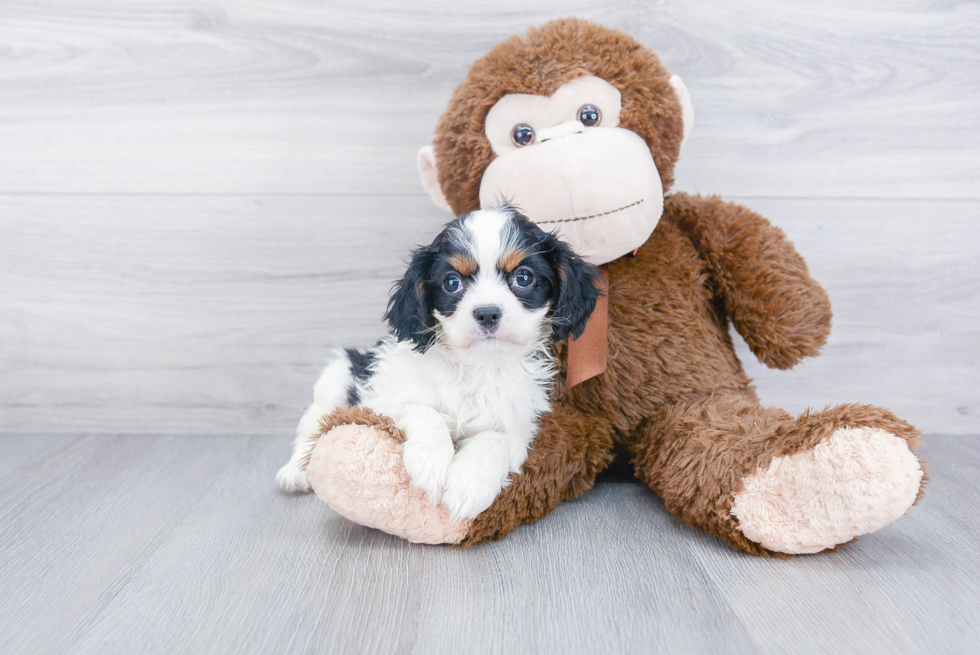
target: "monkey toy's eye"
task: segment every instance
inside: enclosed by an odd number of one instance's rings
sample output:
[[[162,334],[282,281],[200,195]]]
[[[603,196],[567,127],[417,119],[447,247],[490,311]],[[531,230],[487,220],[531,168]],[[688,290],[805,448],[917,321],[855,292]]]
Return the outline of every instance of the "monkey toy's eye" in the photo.
[[[451,274],[444,279],[443,288],[450,294],[458,293],[463,287],[461,279],[457,275]]]
[[[578,119],[584,126],[588,127],[597,126],[601,121],[601,112],[595,105],[588,104],[581,107],[578,112]]]
[[[526,124],[520,124],[515,126],[512,132],[512,139],[515,145],[522,147],[532,144],[535,138],[535,133],[532,127]]]
[[[512,279],[512,285],[518,289],[523,290],[529,290],[534,284],[535,280],[533,272],[526,268],[519,268],[515,273]]]

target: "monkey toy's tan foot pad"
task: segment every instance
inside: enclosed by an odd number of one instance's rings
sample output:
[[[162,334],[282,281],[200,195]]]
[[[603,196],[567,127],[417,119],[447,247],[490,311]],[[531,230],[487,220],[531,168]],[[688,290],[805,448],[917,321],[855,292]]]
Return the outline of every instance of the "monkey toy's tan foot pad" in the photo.
[[[773,459],[767,468],[745,478],[743,490],[736,494],[731,512],[738,519],[741,530],[746,537],[770,550],[790,554],[815,553],[843,544],[861,535],[873,532],[901,516],[916,501],[923,479],[923,469],[906,439],[881,429],[870,427],[840,427],[812,449]]]
[[[410,486],[410,480],[402,461],[402,444],[404,436],[389,419],[362,408],[337,410],[323,421],[323,429],[311,454],[308,466],[313,490],[330,508],[355,523],[378,529],[416,543],[439,544],[456,544],[463,540],[469,532],[471,521],[451,521],[448,509],[442,505],[432,505],[423,491]]]

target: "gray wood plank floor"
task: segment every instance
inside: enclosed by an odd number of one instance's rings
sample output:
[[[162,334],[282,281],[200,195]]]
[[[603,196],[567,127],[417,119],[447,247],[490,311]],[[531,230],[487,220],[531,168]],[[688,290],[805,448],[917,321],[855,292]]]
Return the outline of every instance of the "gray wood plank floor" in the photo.
[[[980,516],[976,503],[980,446],[980,4],[928,0],[635,2],[572,0],[473,2],[306,0],[3,1],[0,5],[0,654],[12,653],[643,653],[980,653]],[[677,169],[676,190],[719,194],[757,209],[786,231],[832,296],[835,327],[823,355],[789,372],[769,371],[736,343],[764,402],[792,410],[851,400],[883,404],[936,436],[926,441],[933,479],[924,501],[900,521],[837,552],[776,562],[745,557],[673,519],[654,495],[631,481],[609,478],[587,495],[499,543],[468,551],[416,546],[345,521],[311,497],[284,497],[272,482],[319,366],[332,345],[365,345],[380,335],[385,295],[411,245],[426,241],[446,218],[423,197],[413,163],[453,90],[473,61],[504,37],[566,14],[587,17],[632,34],[655,49],[690,89],[698,118]]]
[[[4,653],[450,653],[473,652],[562,653],[977,653],[980,636],[980,515],[975,500],[975,482],[980,472],[980,438],[933,436],[926,441],[932,479],[924,500],[899,521],[836,552],[777,561],[744,556],[675,520],[652,493],[629,479],[607,478],[586,495],[500,542],[465,551],[414,545],[343,520],[311,496],[281,495],[272,478],[288,450],[287,439],[237,436],[0,436],[0,649]]]

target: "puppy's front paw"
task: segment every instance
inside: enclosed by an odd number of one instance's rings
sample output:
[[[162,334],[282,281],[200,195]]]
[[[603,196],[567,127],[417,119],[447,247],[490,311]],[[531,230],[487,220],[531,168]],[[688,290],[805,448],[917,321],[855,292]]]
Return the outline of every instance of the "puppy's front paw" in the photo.
[[[441,501],[450,511],[452,520],[470,520],[475,518],[492,504],[502,490],[502,481],[499,474],[482,465],[478,459],[466,456],[462,452],[449,467],[445,490]]]
[[[282,490],[289,493],[308,492],[311,490],[310,480],[308,471],[300,468],[298,463],[291,461],[279,470],[276,476],[277,482]]]
[[[426,493],[432,504],[438,503],[447,479],[447,472],[455,452],[451,439],[447,438],[443,441],[413,440],[409,438],[403,445],[403,462],[411,481],[411,486],[418,488]]]

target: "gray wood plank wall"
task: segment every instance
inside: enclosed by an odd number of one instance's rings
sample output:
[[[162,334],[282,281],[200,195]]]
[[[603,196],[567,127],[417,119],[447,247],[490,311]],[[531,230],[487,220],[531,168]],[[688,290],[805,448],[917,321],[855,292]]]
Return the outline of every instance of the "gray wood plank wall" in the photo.
[[[415,151],[427,142],[450,93],[474,60],[502,38],[554,17],[577,14],[619,28],[653,47],[690,88],[698,118],[678,169],[676,189],[722,195],[760,210],[790,235],[830,293],[835,309],[834,333],[822,356],[788,372],[768,371],[740,349],[764,401],[796,411],[833,402],[860,401],[886,405],[929,432],[980,433],[980,4],[925,2],[595,2],[381,3],[275,1],[6,2],[0,4],[0,431],[45,432],[290,433],[320,365],[333,345],[365,345],[380,335],[385,295],[410,245],[427,240],[446,218],[422,194],[414,168]]]

